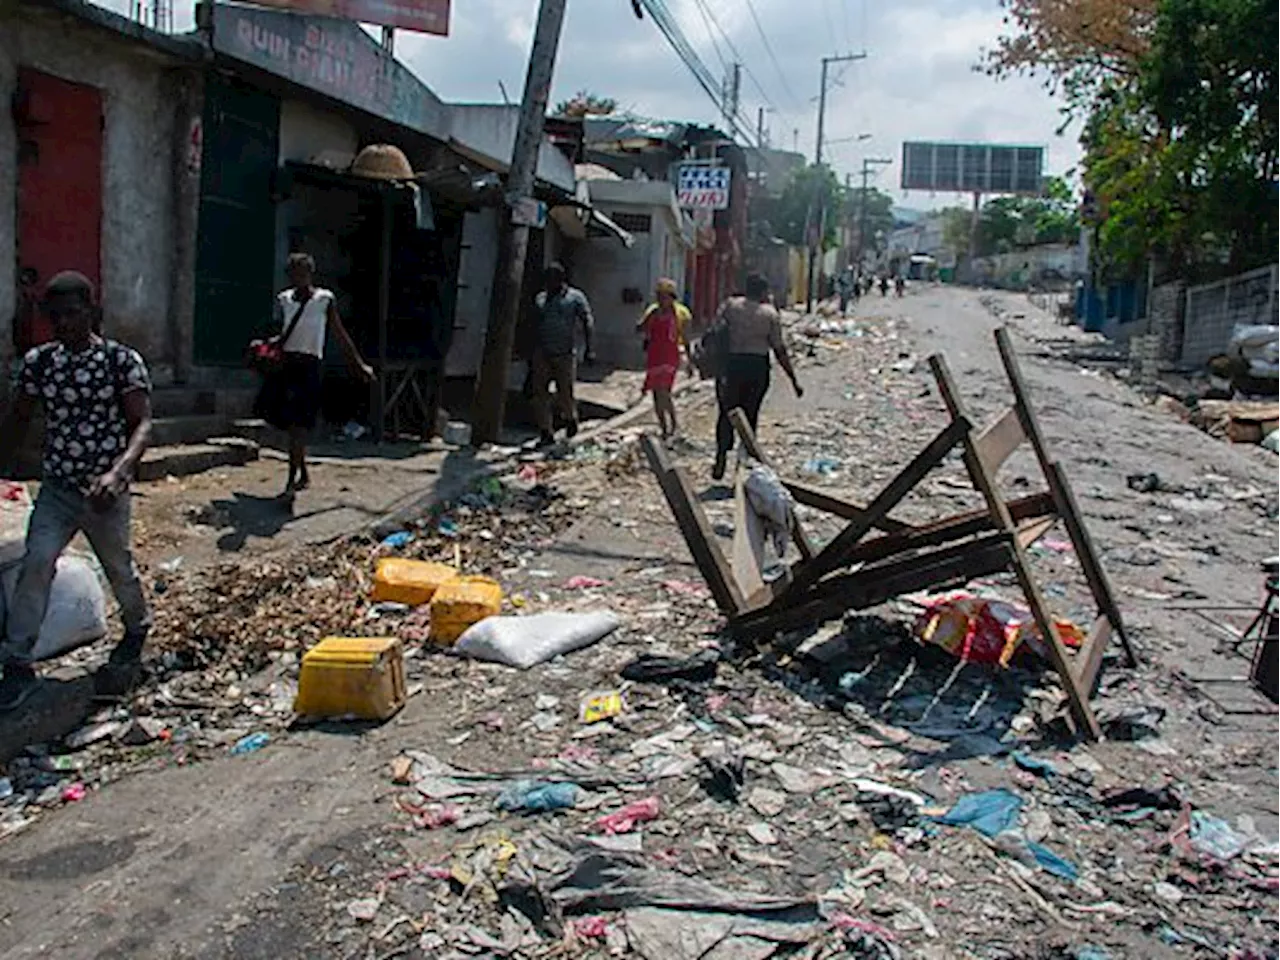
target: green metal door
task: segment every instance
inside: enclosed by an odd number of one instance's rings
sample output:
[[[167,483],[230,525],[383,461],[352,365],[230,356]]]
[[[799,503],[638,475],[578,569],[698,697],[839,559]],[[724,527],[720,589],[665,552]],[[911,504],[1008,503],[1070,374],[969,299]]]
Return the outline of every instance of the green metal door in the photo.
[[[211,75],[205,86],[204,137],[195,286],[194,361],[202,365],[239,365],[247,342],[270,331],[274,287],[275,208],[271,192],[277,167],[280,103],[273,95]]]

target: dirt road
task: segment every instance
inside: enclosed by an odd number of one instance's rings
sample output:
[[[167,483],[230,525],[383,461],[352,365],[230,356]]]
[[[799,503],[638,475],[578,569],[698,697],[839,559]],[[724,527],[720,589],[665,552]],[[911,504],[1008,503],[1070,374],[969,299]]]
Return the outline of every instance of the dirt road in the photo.
[[[605,448],[545,474],[575,512],[572,526],[548,542],[514,537],[498,575],[529,610],[611,606],[626,626],[599,646],[523,673],[435,656],[415,657],[410,674],[422,688],[400,715],[379,729],[285,732],[256,754],[153,768],[46,814],[0,845],[0,953],[11,958],[462,956],[482,951],[477,926],[503,937],[474,900],[460,901],[415,865],[440,862],[472,833],[415,828],[397,808],[386,765],[403,748],[418,748],[460,765],[487,769],[556,768],[571,747],[608,769],[630,769],[641,741],[679,728],[694,761],[717,743],[752,751],[755,783],[766,783],[778,759],[826,775],[855,759],[879,778],[922,790],[947,805],[969,790],[1008,784],[1052,818],[1045,839],[1077,864],[1091,889],[1037,879],[1038,896],[1114,902],[1116,912],[1077,912],[1058,925],[998,871],[993,853],[954,830],[885,842],[843,785],[791,794],[771,820],[782,841],[761,842],[760,814],[705,799],[692,772],[647,784],[663,798],[663,818],[645,836],[645,851],[691,875],[764,893],[817,897],[879,851],[892,850],[913,880],[875,876],[848,912],[870,912],[894,930],[906,957],[1032,956],[1031,950],[1107,943],[1114,959],[1188,956],[1159,926],[1214,931],[1215,949],[1247,943],[1275,951],[1275,935],[1254,919],[1274,915],[1274,892],[1179,880],[1149,850],[1158,829],[1109,825],[1075,810],[1049,782],[1014,769],[1000,741],[1028,711],[1022,674],[1006,680],[968,668],[933,702],[949,668],[943,655],[901,646],[907,669],[876,688],[873,665],[840,665],[831,678],[870,677],[844,710],[832,710],[822,674],[799,675],[781,659],[725,664],[701,707],[661,689],[634,687],[629,715],[585,734],[573,714],[584,690],[618,685],[617,670],[638,653],[662,648],[683,656],[712,641],[719,624],[665,508],[632,450]],[[1037,732],[1019,741],[1064,770],[1088,771],[1095,788],[1180,783],[1183,797],[1236,825],[1244,815],[1271,845],[1277,840],[1275,717],[1225,715],[1175,673],[1239,672],[1239,663],[1216,654],[1213,632],[1175,601],[1256,605],[1262,583],[1257,564],[1276,549],[1275,459],[1261,449],[1226,446],[1146,406],[1124,385],[1066,358],[1063,331],[1020,298],[926,287],[901,300],[864,299],[852,332],[823,334],[803,359],[804,399],[776,381],[762,417],[761,437],[787,474],[814,473],[823,484],[866,502],[944,421],[924,357],[943,351],[967,399],[983,417],[1007,401],[990,332],[1002,318],[1013,330],[1050,444],[1066,465],[1145,661],[1138,671],[1108,670],[1099,707],[1153,704],[1166,710],[1155,750],[1124,742],[1071,748]],[[722,532],[732,511],[709,481],[712,411],[702,390],[682,410],[690,444],[681,455]],[[538,849],[551,833],[586,834],[601,809],[642,796],[624,787],[564,815],[501,819],[521,850]],[[952,462],[899,512],[907,521],[972,503]],[[1061,612],[1078,612],[1083,598],[1068,561],[1038,557]],[[880,626],[848,625],[846,637],[910,622],[907,610],[889,605]],[[1026,485],[1034,464],[1018,455],[1000,477],[1013,490]],[[358,923],[346,906],[360,896],[376,899],[377,922]],[[1125,481],[1134,473],[1157,473],[1161,490],[1138,494]],[[1176,911],[1148,891],[1173,877],[1182,906]],[[542,956],[550,946],[536,938],[515,955]],[[567,586],[575,574],[600,579],[599,588]],[[957,724],[963,735],[943,737],[938,728]],[[572,948],[591,956],[604,940]]]

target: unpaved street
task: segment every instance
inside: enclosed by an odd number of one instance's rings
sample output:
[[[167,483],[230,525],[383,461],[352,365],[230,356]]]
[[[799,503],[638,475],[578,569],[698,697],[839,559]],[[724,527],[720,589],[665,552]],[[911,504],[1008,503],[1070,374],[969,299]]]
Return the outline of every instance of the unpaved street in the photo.
[[[418,615],[371,611],[365,599],[376,542],[366,536],[323,546],[305,544],[228,567],[194,560],[167,577],[158,604],[156,675],[131,709],[164,721],[166,736],[137,748],[103,742],[75,752],[55,738],[23,758],[25,776],[45,753],[84,759],[78,773],[45,763],[42,809],[1,800],[0,866],[0,954],[6,957],[127,958],[486,956],[1081,958],[1275,957],[1277,741],[1275,714],[1244,685],[1199,685],[1190,678],[1241,675],[1246,666],[1186,604],[1258,606],[1262,560],[1276,552],[1276,458],[1261,448],[1221,443],[1145,404],[1123,381],[1077,360],[1079,340],[1017,296],[922,286],[900,299],[866,298],[850,322],[799,320],[791,326],[806,396],[774,377],[759,436],[782,472],[867,503],[946,421],[925,358],[941,351],[980,422],[1009,402],[991,333],[1002,321],[1012,329],[1042,426],[1073,484],[1143,662],[1135,671],[1108,664],[1094,708],[1133,735],[1098,744],[1075,743],[1054,716],[1056,681],[1032,663],[1005,671],[957,662],[907,635],[919,608],[903,599],[762,649],[732,647],[629,430],[578,449],[572,456],[469,488],[468,497],[424,519],[405,555],[453,560],[502,580],[512,611],[614,609],[624,626],[598,645],[524,672],[456,659],[423,647]],[[411,700],[383,726],[284,727],[298,653],[317,638],[335,632],[409,637]],[[573,809],[526,814],[499,812],[487,788],[433,796],[423,777],[394,784],[390,765],[405,750],[456,786],[459,771],[572,780],[582,786]],[[604,724],[579,721],[583,694],[620,687],[619,671],[642,652],[687,656],[707,647],[724,650],[713,681],[627,684],[627,710]],[[712,399],[705,383],[677,398],[688,442],[678,453],[720,535],[731,534],[731,494],[710,482]],[[1016,833],[1058,857],[1054,869],[972,829],[936,819],[963,798],[996,789],[1013,798]],[[1082,621],[1093,616],[1075,558],[1064,549],[1037,549],[1033,561],[1054,613]],[[952,457],[894,515],[923,522],[979,503]],[[998,478],[1010,493],[1040,489],[1035,459],[1020,450]],[[653,797],[652,815],[612,835],[599,818]],[[736,800],[716,787],[715,764],[737,760],[745,774]],[[263,750],[231,757],[228,746],[254,730],[271,734]],[[61,787],[79,778],[92,787],[82,801],[61,802]],[[801,511],[819,538],[835,535],[836,522]],[[997,575],[982,585],[1016,601],[1016,584]],[[1214,858],[1205,839],[1220,821],[1229,832]],[[1155,473],[1156,491],[1131,490],[1128,476]],[[604,860],[615,872],[611,887],[588,876]]]

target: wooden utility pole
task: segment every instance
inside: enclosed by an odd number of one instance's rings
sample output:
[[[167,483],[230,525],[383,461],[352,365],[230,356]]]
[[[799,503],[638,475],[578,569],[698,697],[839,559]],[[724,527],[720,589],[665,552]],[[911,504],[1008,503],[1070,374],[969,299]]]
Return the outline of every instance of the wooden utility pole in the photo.
[[[507,382],[521,302],[521,292],[530,227],[511,218],[517,202],[532,198],[538,154],[543,132],[550,87],[567,0],[541,0],[528,66],[511,162],[506,182],[506,207],[500,212],[496,261],[491,295],[490,316],[474,400],[473,435],[478,443],[497,442],[504,418]]]
[[[861,172],[861,184],[859,198],[859,218],[857,250],[857,264],[860,271],[864,252],[866,228],[868,179],[873,165],[884,165],[892,163],[888,158],[863,158]]]
[[[807,269],[807,299],[806,312],[812,313],[816,290],[817,278],[815,268],[818,251],[821,247],[825,225],[825,195],[822,189],[822,161],[828,69],[830,64],[865,59],[866,53],[822,58],[815,153],[815,195],[810,205],[810,214],[808,218],[806,240],[809,246]]]

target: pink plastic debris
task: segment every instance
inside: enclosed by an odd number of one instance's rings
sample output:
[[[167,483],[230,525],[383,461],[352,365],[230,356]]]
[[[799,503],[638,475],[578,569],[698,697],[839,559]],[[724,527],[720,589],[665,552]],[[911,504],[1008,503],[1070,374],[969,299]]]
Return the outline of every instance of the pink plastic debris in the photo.
[[[65,802],[76,802],[81,800],[85,797],[87,790],[83,783],[77,782],[64,788],[61,794],[61,799]]]
[[[632,803],[612,813],[599,818],[597,825],[607,834],[629,833],[640,823],[657,819],[660,813],[660,800],[656,795]]]
[[[838,929],[870,934],[892,942],[896,938],[892,932],[872,922],[856,918],[844,913],[837,912],[829,918],[832,926]]]
[[[576,575],[567,579],[563,585],[565,589],[583,589],[601,587],[607,585],[607,581],[594,577],[582,575]]]
[[[573,932],[577,938],[584,939],[589,938],[602,939],[607,936],[607,919],[602,916],[587,916],[574,919],[571,924]]]

